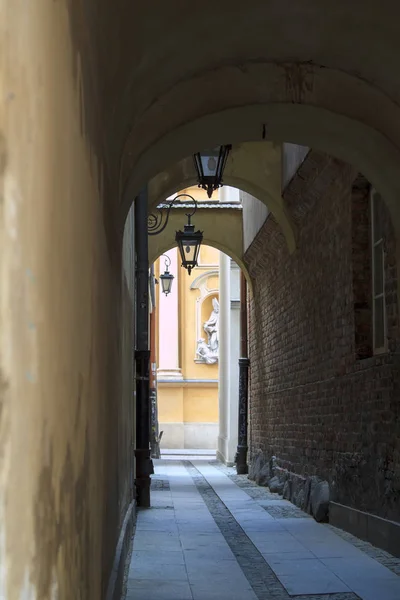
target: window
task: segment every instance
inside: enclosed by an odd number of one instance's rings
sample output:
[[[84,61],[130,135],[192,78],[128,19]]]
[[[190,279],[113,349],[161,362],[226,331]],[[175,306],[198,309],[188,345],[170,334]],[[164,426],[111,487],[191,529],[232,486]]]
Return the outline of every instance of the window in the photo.
[[[379,194],[373,189],[371,191],[371,214],[372,254],[372,291],[373,313],[373,348],[375,354],[385,352],[387,348],[386,323],[385,290],[385,267],[384,244],[381,204],[382,200]]]

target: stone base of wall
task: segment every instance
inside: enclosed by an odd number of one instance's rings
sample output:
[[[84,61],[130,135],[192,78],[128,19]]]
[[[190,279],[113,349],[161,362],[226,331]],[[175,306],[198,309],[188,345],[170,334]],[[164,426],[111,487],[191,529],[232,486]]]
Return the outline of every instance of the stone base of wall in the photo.
[[[161,443],[161,449],[210,449],[215,450],[217,447],[217,440],[219,427],[218,423],[186,423],[178,422],[176,423],[159,423],[159,432],[163,431]]]
[[[117,546],[112,570],[106,594],[106,600],[120,600],[122,595],[125,572],[127,558],[128,556],[130,543],[132,539],[136,515],[136,503],[132,502],[129,507],[126,514],[121,530]]]
[[[312,516],[319,522],[329,521],[330,490],[328,482],[316,476],[303,477],[287,470],[279,466],[279,460],[273,456],[269,457],[261,452],[255,456],[250,465],[248,477],[259,485],[269,487],[271,492],[282,494],[283,498],[288,500]]]
[[[361,539],[371,543],[372,545],[382,549],[397,557],[400,557],[400,523],[390,521],[369,513],[363,512],[335,502],[330,502],[329,518],[330,524],[346,531]]]

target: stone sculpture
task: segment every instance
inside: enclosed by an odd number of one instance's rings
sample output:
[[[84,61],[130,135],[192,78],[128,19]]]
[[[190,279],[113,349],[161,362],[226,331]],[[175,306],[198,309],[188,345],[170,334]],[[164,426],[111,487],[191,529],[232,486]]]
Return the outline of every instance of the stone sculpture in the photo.
[[[204,338],[200,338],[197,343],[197,347],[196,354],[201,360],[207,364],[214,364],[218,362],[219,340],[219,301],[214,297],[212,301],[213,306],[213,310],[208,320],[204,324],[203,328],[207,335],[208,339],[208,343],[206,343]]]

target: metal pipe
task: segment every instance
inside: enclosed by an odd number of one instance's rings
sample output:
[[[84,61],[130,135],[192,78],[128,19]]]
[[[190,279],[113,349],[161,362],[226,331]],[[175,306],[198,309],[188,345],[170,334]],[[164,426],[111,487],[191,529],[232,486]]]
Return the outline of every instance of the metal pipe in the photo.
[[[160,458],[159,432],[158,415],[157,390],[157,370],[156,365],[157,361],[156,342],[156,300],[155,287],[154,266],[152,264],[150,276],[151,277],[150,286],[152,305],[152,309],[150,315],[150,388],[149,392],[150,396],[151,416],[150,444],[151,452],[151,458]]]
[[[149,275],[148,252],[147,219],[147,187],[138,196],[135,200],[135,231],[136,253],[136,348],[135,356],[136,370],[136,481],[137,502],[140,507],[150,507],[150,475],[154,472],[153,465],[150,455],[150,409],[149,386],[150,355],[149,344]]]
[[[247,284],[243,272],[241,272],[240,293],[240,342],[241,356],[239,359],[239,398],[238,421],[238,443],[236,457],[235,461],[238,474],[248,474],[247,456],[248,450],[248,373],[250,362],[248,356],[247,305]]]

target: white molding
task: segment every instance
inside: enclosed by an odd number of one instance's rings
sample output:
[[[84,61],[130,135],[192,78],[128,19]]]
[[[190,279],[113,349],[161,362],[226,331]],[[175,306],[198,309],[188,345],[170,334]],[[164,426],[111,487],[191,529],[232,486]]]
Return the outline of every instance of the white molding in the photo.
[[[202,286],[200,285],[203,281],[203,280],[213,276],[219,276],[219,270],[215,268],[211,270],[201,274],[197,276],[195,280],[191,283],[190,288],[192,290],[197,289],[201,289]],[[209,266],[212,267],[212,265]]]

